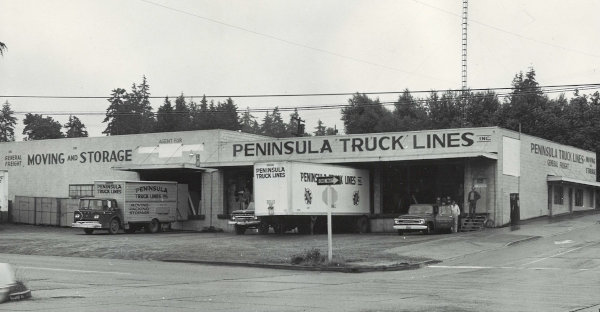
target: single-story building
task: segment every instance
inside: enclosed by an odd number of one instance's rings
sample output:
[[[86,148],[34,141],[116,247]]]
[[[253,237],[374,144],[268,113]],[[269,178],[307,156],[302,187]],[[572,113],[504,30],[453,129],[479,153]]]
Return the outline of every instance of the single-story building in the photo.
[[[393,218],[406,211],[411,203],[433,203],[437,197],[450,197],[458,202],[463,211],[468,210],[467,196],[473,186],[481,196],[477,204],[477,213],[487,215],[489,225],[502,226],[518,220],[596,209],[600,184],[596,180],[596,153],[587,151],[497,127],[469,128],[309,137],[274,138],[226,130],[208,130],[1,143],[0,150],[0,211],[7,211],[5,200],[15,201],[15,197],[76,197],[93,195],[93,180],[149,180],[174,181],[188,185],[190,209],[178,226],[187,229],[200,229],[211,226],[233,231],[227,221],[232,211],[247,207],[252,200],[253,163],[269,161],[297,161],[345,165],[369,170],[371,182],[370,225],[373,232],[392,231]]]

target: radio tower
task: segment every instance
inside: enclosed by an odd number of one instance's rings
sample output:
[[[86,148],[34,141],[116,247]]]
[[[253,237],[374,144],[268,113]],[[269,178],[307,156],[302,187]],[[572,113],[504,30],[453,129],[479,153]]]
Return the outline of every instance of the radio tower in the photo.
[[[462,112],[462,127],[466,126],[466,122],[467,116],[466,117],[467,85],[467,34],[468,0],[463,0],[462,15],[462,92],[461,96]]]

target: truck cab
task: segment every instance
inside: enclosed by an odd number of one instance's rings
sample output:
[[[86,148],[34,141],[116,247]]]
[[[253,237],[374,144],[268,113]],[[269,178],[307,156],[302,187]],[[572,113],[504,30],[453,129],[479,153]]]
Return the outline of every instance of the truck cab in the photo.
[[[72,223],[72,227],[77,228],[82,228],[86,234],[92,234],[96,230],[107,230],[111,234],[116,234],[121,227],[121,222],[123,219],[122,214],[115,199],[105,198],[85,197],[80,199],[78,210],[74,211],[74,223]]]
[[[393,228],[401,235],[407,232],[413,232],[420,231],[426,234],[431,234],[435,232],[452,232],[453,220],[450,206],[439,206],[432,204],[414,204],[409,207],[408,213],[395,218]]]

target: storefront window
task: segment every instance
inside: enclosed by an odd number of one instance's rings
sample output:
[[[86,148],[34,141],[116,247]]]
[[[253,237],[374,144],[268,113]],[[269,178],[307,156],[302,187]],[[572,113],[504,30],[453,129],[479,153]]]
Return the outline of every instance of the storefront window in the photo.
[[[70,184],[69,187],[69,197],[72,198],[90,197],[94,195],[93,192],[93,184]]]
[[[583,190],[581,189],[577,189],[575,193],[575,206],[583,206]]]
[[[555,185],[557,186],[554,186],[554,204],[561,205],[563,205],[564,201],[563,187],[559,185]]]

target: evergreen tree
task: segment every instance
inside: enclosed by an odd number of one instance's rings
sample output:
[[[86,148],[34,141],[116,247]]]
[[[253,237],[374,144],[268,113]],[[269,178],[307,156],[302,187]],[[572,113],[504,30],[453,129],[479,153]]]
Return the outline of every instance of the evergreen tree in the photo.
[[[142,83],[138,86],[134,83],[131,92],[127,93],[124,89],[118,88],[113,90],[111,96],[108,100],[110,103],[104,121],[108,123],[107,128],[102,132],[108,135],[118,135],[144,133],[153,132],[155,125],[155,121],[149,99],[150,95],[146,78],[144,75]]]
[[[2,110],[0,112],[0,142],[8,142],[15,141],[14,131],[16,124],[16,117],[14,117],[14,112],[12,110],[8,101],[3,104]]]
[[[88,133],[85,126],[80,120],[78,117],[74,116],[69,116],[69,120],[68,121],[64,126],[65,129],[66,127],[66,137],[69,138],[88,137]]]
[[[240,123],[241,131],[246,133],[259,134],[260,132],[260,127],[256,119],[250,112],[250,110],[248,106],[246,110],[243,114],[241,118],[240,119]]]
[[[171,102],[168,97],[166,97],[162,106],[159,107],[157,111],[157,115],[156,132],[170,132],[175,131],[176,127],[176,116],[173,114],[174,112]]]
[[[61,131],[62,125],[51,117],[43,117],[43,115],[27,113],[23,122],[25,126],[22,134],[26,135],[25,140],[39,140],[50,139],[63,138],[64,136]]]
[[[237,107],[231,98],[229,98],[223,102],[219,102],[216,107],[212,108],[213,112],[214,120],[213,127],[217,129],[221,129],[230,130],[236,131],[241,129],[241,126],[237,111]]]
[[[190,108],[187,104],[185,98],[182,93],[175,101],[175,106],[173,119],[175,131],[181,131],[192,130],[191,123],[191,113]]]

